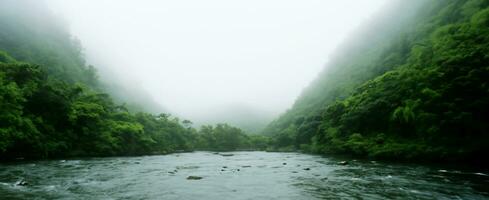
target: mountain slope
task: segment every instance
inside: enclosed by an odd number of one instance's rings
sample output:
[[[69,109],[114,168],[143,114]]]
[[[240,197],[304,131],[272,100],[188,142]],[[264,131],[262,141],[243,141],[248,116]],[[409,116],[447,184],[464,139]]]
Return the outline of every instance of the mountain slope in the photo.
[[[80,82],[88,85],[94,88],[99,85],[94,66],[87,66],[83,57],[81,46],[77,40],[71,37],[62,21],[56,19],[49,11],[42,1],[35,1],[23,0],[19,1],[5,0],[0,3],[0,45],[0,50],[7,52],[14,58],[20,61],[31,63],[35,63],[41,65],[45,71],[55,77],[71,83]]]
[[[390,8],[364,27],[346,43],[341,46],[332,60],[319,76],[303,93],[291,109],[268,126],[265,133],[274,135],[276,146],[301,148],[322,153],[331,152],[355,154],[365,156],[389,158],[416,158],[450,160],[461,159],[469,159],[488,150],[488,95],[489,31],[489,0],[475,0],[465,1],[457,0],[439,1],[395,1]]]
[[[209,150],[264,149],[268,141],[266,137],[246,135],[241,129],[224,124],[205,126],[199,130],[192,128],[190,120],[180,120],[167,114],[157,114],[142,112],[137,108],[130,110],[134,103],[142,103],[137,99],[145,97],[140,94],[136,97],[126,97],[131,92],[118,91],[119,99],[114,101],[111,95],[106,93],[107,87],[100,83],[95,68],[86,64],[79,43],[67,33],[65,26],[54,16],[49,11],[41,1],[33,0],[1,0],[0,5],[0,161],[4,160],[23,158],[34,159],[43,158],[86,156],[140,155],[145,154],[166,153],[182,150],[204,149]],[[129,107],[125,105],[124,100],[131,100]],[[144,102],[151,103],[147,98]],[[141,107],[146,105],[135,105]]]

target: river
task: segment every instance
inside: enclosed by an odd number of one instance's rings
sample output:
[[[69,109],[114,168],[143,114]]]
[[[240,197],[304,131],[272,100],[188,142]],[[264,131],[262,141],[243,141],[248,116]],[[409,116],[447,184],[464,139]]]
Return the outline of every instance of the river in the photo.
[[[345,165],[340,164],[341,159],[296,153],[242,152],[233,152],[226,156],[210,152],[194,152],[155,156],[94,158],[64,160],[32,161],[0,164],[0,199],[170,199],[197,200],[262,199],[289,199],[293,200],[308,199],[427,199],[489,199],[489,177],[486,172],[477,170],[446,168],[422,165],[395,164],[371,161],[350,161]],[[197,180],[189,180],[188,176],[194,176]]]

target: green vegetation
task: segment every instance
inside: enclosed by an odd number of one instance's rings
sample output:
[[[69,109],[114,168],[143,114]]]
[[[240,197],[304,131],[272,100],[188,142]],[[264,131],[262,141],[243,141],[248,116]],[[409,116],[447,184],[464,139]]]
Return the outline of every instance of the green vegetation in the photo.
[[[437,1],[399,1],[395,6],[365,27],[347,43],[342,46],[322,74],[302,95],[296,102],[292,109],[270,124],[264,132],[273,136],[276,148],[287,147],[321,153],[342,153],[386,159],[461,160],[480,160],[484,152],[489,152],[489,7],[489,0],[439,0]],[[397,16],[395,21],[388,16]]]
[[[23,0],[10,5],[1,5],[9,2],[0,3],[0,66],[0,159],[29,158],[44,158],[78,156],[101,156],[155,154],[169,153],[179,150],[188,151],[198,149],[218,150],[261,149],[267,144],[267,138],[260,136],[248,136],[239,129],[225,124],[214,126],[205,126],[199,131],[191,127],[191,122],[187,120],[182,121],[167,114],[153,114],[134,111],[130,112],[126,106],[117,104],[104,90],[98,79],[95,68],[85,63],[79,43],[70,36],[62,25],[44,8],[42,3],[29,2],[28,6],[22,8]]]
[[[244,134],[242,130],[238,128],[230,126],[226,124],[218,124],[215,126],[202,126],[200,130],[198,136],[199,136],[198,149],[211,150],[225,151],[234,150],[247,150],[251,149],[256,150],[264,150],[268,147],[269,143],[269,139],[267,137],[260,135],[248,135]]]
[[[187,120],[182,121],[165,114],[155,115],[141,112],[131,113],[122,105],[116,105],[107,94],[97,92],[80,83],[72,84],[52,77],[39,66],[18,62],[4,52],[0,52],[0,122],[0,155],[4,160],[18,157],[37,158],[76,156],[140,155],[145,154],[174,152],[176,150],[191,150],[198,149],[215,150],[262,149],[266,143],[266,138],[259,136],[248,136],[239,129],[225,124],[220,124],[216,126],[204,126],[198,131],[190,127],[191,122]]]

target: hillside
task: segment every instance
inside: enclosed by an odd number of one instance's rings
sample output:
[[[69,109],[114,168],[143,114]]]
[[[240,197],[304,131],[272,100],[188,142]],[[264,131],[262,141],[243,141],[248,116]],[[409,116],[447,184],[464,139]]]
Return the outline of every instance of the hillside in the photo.
[[[1,1],[0,7],[0,76],[0,160],[16,158],[45,158],[94,155],[101,156],[146,154],[156,152],[162,153],[180,149],[188,149],[193,147],[193,130],[188,129],[177,119],[171,118],[165,114],[157,115],[139,112],[129,112],[125,106],[115,102],[100,83],[95,67],[86,64],[80,43],[68,33],[65,26],[50,13],[43,3],[36,1]]]
[[[488,142],[489,90],[487,81],[489,76],[489,0],[455,0],[439,1],[400,1],[392,2],[389,8],[364,25],[341,46],[320,75],[303,93],[290,110],[268,125],[264,133],[274,136],[276,148],[297,148],[320,153],[342,153],[381,158],[425,159],[430,160],[451,160],[474,159],[488,151]]]
[[[190,120],[181,120],[168,114],[155,114],[141,111],[146,106],[133,102],[125,103],[124,99],[137,99],[133,97],[123,97],[131,92],[115,92],[122,98],[114,99],[108,90],[99,80],[96,68],[86,63],[80,43],[68,33],[66,26],[50,13],[48,8],[40,1],[29,1],[0,1],[0,160],[23,158],[33,159],[58,157],[162,154],[182,150],[186,151],[202,149],[233,150],[239,148],[262,148],[266,138],[258,136],[248,136],[240,129],[224,124],[206,126],[199,130],[192,128]]]

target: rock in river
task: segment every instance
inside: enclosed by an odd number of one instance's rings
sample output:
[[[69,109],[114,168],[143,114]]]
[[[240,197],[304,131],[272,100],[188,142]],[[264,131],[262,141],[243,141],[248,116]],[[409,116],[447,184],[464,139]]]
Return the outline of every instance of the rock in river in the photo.
[[[188,175],[187,180],[198,180],[203,179],[203,177],[197,176],[189,176]]]

